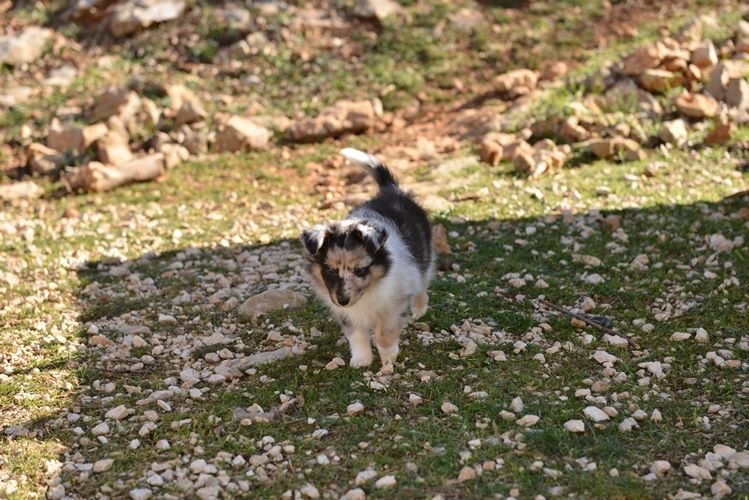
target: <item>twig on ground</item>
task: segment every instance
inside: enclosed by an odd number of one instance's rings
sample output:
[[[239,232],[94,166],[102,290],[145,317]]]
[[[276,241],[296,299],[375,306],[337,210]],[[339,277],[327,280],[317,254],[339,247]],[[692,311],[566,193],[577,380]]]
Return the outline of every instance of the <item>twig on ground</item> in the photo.
[[[544,306],[569,316],[583,322],[589,326],[593,327],[607,334],[614,336],[619,336],[625,339],[631,348],[639,349],[639,345],[625,334],[608,328],[597,323],[588,317],[587,316],[575,313],[561,306],[559,306],[545,299],[538,299],[538,303]]]

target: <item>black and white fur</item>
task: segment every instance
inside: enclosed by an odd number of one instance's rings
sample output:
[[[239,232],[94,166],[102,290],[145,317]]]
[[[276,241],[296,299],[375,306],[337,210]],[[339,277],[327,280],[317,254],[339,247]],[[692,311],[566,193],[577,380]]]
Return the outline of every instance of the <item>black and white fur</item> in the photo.
[[[350,367],[370,366],[373,360],[370,338],[372,332],[383,367],[394,364],[399,351],[398,344],[401,332],[410,317],[419,318],[426,312],[428,304],[427,290],[434,271],[434,254],[431,237],[431,228],[425,210],[417,204],[410,195],[401,190],[391,171],[374,157],[356,149],[346,148],[340,152],[350,161],[364,168],[378,184],[379,192],[374,198],[356,208],[343,220],[316,226],[303,232],[301,238],[305,248],[311,282],[319,297],[331,308],[349,342],[351,353]]]

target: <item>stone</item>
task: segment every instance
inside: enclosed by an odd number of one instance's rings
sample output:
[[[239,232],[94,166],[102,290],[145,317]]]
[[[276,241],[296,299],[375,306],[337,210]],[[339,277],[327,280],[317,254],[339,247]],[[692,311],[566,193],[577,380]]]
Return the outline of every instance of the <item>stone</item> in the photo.
[[[516,421],[516,424],[525,427],[531,427],[535,425],[540,419],[540,417],[536,415],[525,415]]]
[[[401,12],[402,8],[399,3],[392,0],[357,0],[353,9],[354,16],[381,21],[390,16]]]
[[[687,143],[688,137],[688,133],[686,123],[682,118],[669,121],[664,121],[658,133],[659,138],[665,142],[679,147]]]
[[[101,94],[96,98],[96,102],[91,113],[91,120],[96,121],[105,120],[112,116],[119,116],[123,121],[127,121],[136,115],[141,107],[141,102],[140,98],[136,92],[130,90],[126,87],[122,87],[110,86]]]
[[[347,491],[339,500],[365,500],[366,496],[365,491],[360,488],[354,488]]]
[[[387,475],[378,479],[375,483],[375,489],[388,489],[393,487],[396,485],[397,481],[394,475]]]
[[[196,383],[200,381],[200,374],[195,370],[191,368],[186,368],[181,371],[179,375],[181,380],[186,383]]]
[[[361,414],[364,410],[364,406],[361,402],[357,402],[351,404],[347,406],[347,410],[346,411],[348,416],[355,416]]]
[[[179,165],[190,158],[190,153],[187,148],[179,144],[167,143],[168,144],[163,144],[159,150],[164,156],[165,168],[169,169]]]
[[[495,77],[494,82],[494,87],[496,91],[505,96],[512,99],[528,94],[536,88],[538,80],[538,76],[534,71],[527,69],[516,69]]]
[[[113,465],[114,460],[110,458],[108,459],[104,459],[96,461],[93,466],[93,473],[100,473],[105,472],[111,469]]]
[[[632,79],[623,79],[610,88],[604,95],[604,102],[607,107],[618,110],[635,110],[646,114],[649,116],[659,116],[663,114],[663,109],[660,103],[656,97],[640,88]]]
[[[127,139],[120,134],[110,130],[96,141],[97,157],[101,163],[116,165],[122,165],[128,163],[133,159],[133,155],[128,144]]]
[[[73,66],[69,64],[64,64],[58,68],[52,69],[47,78],[42,81],[42,85],[53,87],[66,87],[71,84],[77,74],[77,69]]]
[[[458,477],[458,482],[462,483],[467,481],[474,480],[477,476],[475,469],[473,467],[465,466],[460,470]]]
[[[318,490],[314,485],[308,483],[299,488],[299,492],[304,496],[308,498],[315,499],[320,498],[320,494]]]
[[[145,500],[149,499],[152,495],[152,491],[147,488],[136,488],[129,491],[129,495],[132,500]]]
[[[655,68],[659,66],[663,58],[662,47],[658,44],[646,44],[637,48],[634,52],[624,59],[622,70],[624,74],[632,76],[642,74],[645,70]]]
[[[377,471],[370,469],[366,469],[359,472],[356,476],[354,482],[355,486],[360,486],[375,478],[377,475]]]
[[[8,202],[16,201],[26,199],[32,199],[41,197],[44,193],[44,189],[32,181],[22,181],[9,184],[0,184],[0,200]]]
[[[65,155],[56,150],[39,143],[32,143],[27,149],[28,165],[32,172],[39,175],[48,175],[54,173],[67,164],[67,160]]]
[[[659,93],[664,92],[683,85],[684,83],[684,78],[683,74],[660,69],[646,69],[639,77],[640,85],[646,90]]]
[[[190,124],[202,121],[206,118],[207,113],[200,101],[196,98],[186,99],[180,107],[175,117],[175,126],[178,127],[185,124]]]
[[[662,460],[656,460],[651,464],[650,471],[657,477],[664,477],[668,474],[671,469],[671,465],[668,461]]]
[[[107,133],[108,129],[106,125],[102,123],[98,123],[81,128],[68,124],[62,124],[57,120],[53,120],[49,128],[46,142],[49,147],[60,152],[72,151],[78,154],[82,154],[93,144]]]
[[[342,100],[323,110],[317,117],[298,121],[290,126],[286,132],[287,138],[294,142],[314,142],[330,137],[338,137],[345,134],[363,132],[373,127],[376,123],[378,117],[382,115],[382,104],[378,99],[357,101]]]
[[[639,428],[639,424],[637,422],[634,418],[629,417],[620,422],[618,427],[621,432],[629,432],[634,429]]]
[[[722,145],[730,142],[734,131],[734,122],[727,116],[722,115],[715,118],[712,129],[705,138],[705,143],[711,145]]]
[[[572,143],[584,141],[590,139],[590,132],[579,124],[578,117],[571,116],[563,120],[559,127],[558,136],[564,141]]]
[[[691,334],[686,332],[675,332],[670,336],[671,341],[679,342],[682,341],[689,339],[691,336]]]
[[[573,419],[565,422],[564,427],[566,431],[573,433],[583,433],[585,430],[585,426],[583,420]]]
[[[679,112],[688,117],[701,119],[707,117],[712,117],[717,114],[719,107],[718,103],[714,98],[704,94],[696,94],[684,93],[676,97],[674,102]]]
[[[692,51],[691,55],[690,62],[700,68],[707,68],[717,64],[718,60],[717,52],[712,41],[707,40],[703,42]]]
[[[307,302],[307,297],[296,291],[286,288],[287,289],[268,290],[248,298],[245,302],[240,305],[237,311],[240,316],[249,317],[254,317],[286,307],[295,308],[305,305]]]
[[[702,480],[708,480],[712,479],[712,476],[708,470],[704,468],[694,464],[687,464],[684,468],[684,472],[689,476],[695,479]]]
[[[554,80],[563,76],[567,74],[569,70],[569,65],[565,62],[560,60],[558,61],[547,61],[544,65],[541,72],[540,79],[549,81]]]
[[[214,147],[217,152],[236,152],[248,150],[260,150],[267,149],[273,133],[268,129],[257,124],[250,119],[239,116],[232,116],[223,127],[217,137]]]
[[[724,480],[720,479],[711,485],[711,493],[715,499],[720,499],[729,495],[732,493],[732,489],[728,486]]]
[[[597,157],[600,159],[606,159],[611,158],[617,155],[622,155],[623,159],[627,161],[639,160],[644,158],[644,153],[638,143],[631,139],[620,137],[614,137],[612,138],[595,138],[581,143]]]
[[[489,135],[483,138],[480,144],[479,158],[483,162],[495,167],[501,162],[503,155],[503,146],[500,144],[492,140]]]
[[[109,434],[110,430],[108,425],[106,422],[102,422],[91,429],[91,433],[95,436],[101,436]]]
[[[509,406],[512,411],[517,413],[521,413],[524,409],[524,404],[521,398],[519,397],[514,397]]]
[[[446,414],[449,414],[458,412],[458,407],[453,404],[447,401],[442,403],[441,408],[442,412]]]
[[[597,423],[602,422],[608,421],[610,417],[606,413],[600,409],[594,406],[587,406],[583,412],[585,416]]]
[[[730,107],[742,110],[749,110],[749,82],[742,78],[737,78],[729,81],[725,93],[725,101]]]
[[[181,15],[187,4],[184,0],[128,0],[115,6],[110,19],[109,26],[111,33],[116,37],[123,37],[150,26],[154,24],[175,19]]]
[[[113,408],[106,412],[105,417],[110,419],[119,420],[123,419],[127,417],[129,413],[127,408],[123,405],[120,405],[114,408]]]
[[[48,29],[33,26],[29,26],[19,33],[15,35],[7,35],[0,38],[0,66],[4,65],[17,66],[28,63],[32,63],[42,55],[48,44],[53,33]]]

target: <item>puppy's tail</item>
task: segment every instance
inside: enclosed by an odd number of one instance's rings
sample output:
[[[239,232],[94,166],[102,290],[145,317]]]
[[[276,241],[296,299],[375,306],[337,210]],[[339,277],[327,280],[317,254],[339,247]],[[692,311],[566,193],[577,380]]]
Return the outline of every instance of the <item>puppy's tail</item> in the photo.
[[[397,181],[390,170],[379,160],[373,156],[359,150],[352,148],[344,148],[339,152],[351,162],[364,168],[370,176],[372,176],[379,186],[380,190],[384,190],[389,188],[394,189],[398,189],[398,185]]]

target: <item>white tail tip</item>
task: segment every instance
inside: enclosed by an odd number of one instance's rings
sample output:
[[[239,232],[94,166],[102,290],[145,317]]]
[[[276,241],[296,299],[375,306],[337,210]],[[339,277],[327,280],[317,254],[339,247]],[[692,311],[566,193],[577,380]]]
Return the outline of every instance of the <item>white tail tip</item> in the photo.
[[[339,153],[353,163],[364,166],[370,166],[375,165],[379,162],[374,157],[364,152],[354,148],[344,148]]]

